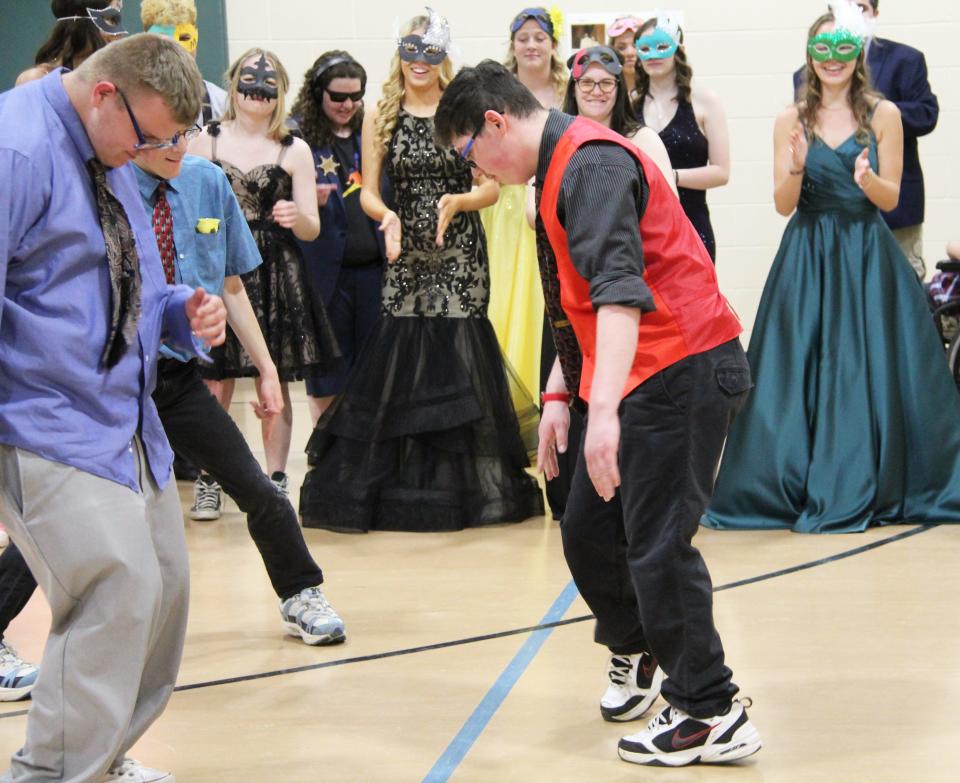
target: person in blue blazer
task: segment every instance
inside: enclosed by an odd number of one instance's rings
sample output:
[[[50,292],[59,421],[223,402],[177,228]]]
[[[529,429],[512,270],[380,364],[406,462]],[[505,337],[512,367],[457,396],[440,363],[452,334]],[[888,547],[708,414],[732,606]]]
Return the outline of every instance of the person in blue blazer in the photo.
[[[345,51],[335,50],[323,53],[305,74],[303,86],[291,111],[302,136],[310,146],[314,157],[322,227],[320,236],[312,242],[300,243],[306,263],[312,296],[324,301],[345,361],[337,372],[325,374],[315,373],[305,375],[309,406],[314,425],[341,389],[347,374],[364,341],[380,316],[382,275],[385,256],[383,237],[376,223],[367,217],[360,207],[361,177],[361,133],[366,75],[364,68]]]
[[[893,232],[904,253],[922,281],[927,271],[922,256],[922,228],[925,200],[924,183],[918,150],[918,138],[932,132],[936,126],[939,112],[938,100],[931,90],[925,58],[922,52],[905,44],[877,37],[870,40],[867,46],[867,64],[872,88],[894,103],[900,111],[904,135],[903,168],[898,205],[893,211],[883,213],[884,219]],[[875,19],[878,15],[879,0],[855,0],[866,18]],[[794,92],[798,95],[803,68],[794,73]]]

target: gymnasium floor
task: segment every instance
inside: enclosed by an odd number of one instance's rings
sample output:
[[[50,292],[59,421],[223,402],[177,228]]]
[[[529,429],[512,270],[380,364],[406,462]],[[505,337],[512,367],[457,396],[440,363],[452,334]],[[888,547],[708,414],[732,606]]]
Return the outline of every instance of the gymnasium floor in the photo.
[[[644,724],[604,724],[597,703],[605,682],[605,651],[593,644],[588,610],[571,586],[556,524],[540,517],[521,524],[453,534],[381,534],[350,536],[307,530],[307,541],[327,574],[326,592],[346,622],[348,641],[342,646],[311,648],[282,634],[276,602],[242,517],[231,503],[226,514],[213,524],[185,521],[191,556],[192,611],[179,688],[164,715],[131,754],[147,764],[175,772],[179,783],[348,783],[483,782],[617,783],[630,781],[782,783],[921,783],[960,780],[958,709],[960,702],[960,631],[955,597],[960,591],[960,529],[894,527],[848,536],[813,537],[782,533],[723,533],[702,529],[697,538],[714,578],[716,617],[737,682],[754,703],[750,713],[766,744],[759,754],[734,766],[646,769],[617,759],[617,737]],[[6,635],[26,659],[39,660],[49,617],[43,598],[37,595]],[[0,705],[0,757],[20,747],[28,702]],[[310,432],[303,395],[296,396],[292,478],[294,500],[306,466],[301,449]],[[258,425],[244,407],[251,390],[244,386],[232,410],[257,449],[260,445]],[[185,510],[192,499],[192,487],[180,485]]]

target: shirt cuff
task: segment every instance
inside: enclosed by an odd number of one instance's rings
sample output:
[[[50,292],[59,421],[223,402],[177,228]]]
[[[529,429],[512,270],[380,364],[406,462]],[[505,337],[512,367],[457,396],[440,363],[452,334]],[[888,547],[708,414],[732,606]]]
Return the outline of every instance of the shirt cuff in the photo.
[[[164,317],[164,326],[161,353],[185,361],[195,357],[205,363],[212,363],[204,343],[192,333],[185,309],[186,302],[193,294],[193,289],[187,286],[178,285],[174,288],[167,301]]]
[[[637,308],[642,312],[652,312],[656,310],[652,293],[643,278],[635,275],[598,275],[590,281],[590,299],[595,310],[606,305],[617,305],[626,307]]]

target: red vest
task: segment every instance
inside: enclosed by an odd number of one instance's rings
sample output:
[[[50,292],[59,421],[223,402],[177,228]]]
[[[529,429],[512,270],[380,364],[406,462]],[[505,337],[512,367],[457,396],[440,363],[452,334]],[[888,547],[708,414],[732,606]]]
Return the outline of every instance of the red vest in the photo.
[[[642,169],[649,188],[649,196],[644,214],[639,223],[645,266],[643,277],[653,296],[656,311],[642,313],[636,355],[623,393],[623,397],[656,373],[688,356],[704,352],[737,337],[743,331],[739,319],[719,291],[715,269],[701,240],[656,164],[627,139],[592,121],[578,116],[557,143],[544,181],[539,210],[548,239],[556,257],[562,307],[572,325],[583,354],[583,364],[579,396],[589,403],[596,358],[597,316],[589,297],[589,282],[579,274],[570,259],[566,233],[557,216],[557,201],[563,175],[573,154],[585,143],[598,140],[616,143],[633,155]]]

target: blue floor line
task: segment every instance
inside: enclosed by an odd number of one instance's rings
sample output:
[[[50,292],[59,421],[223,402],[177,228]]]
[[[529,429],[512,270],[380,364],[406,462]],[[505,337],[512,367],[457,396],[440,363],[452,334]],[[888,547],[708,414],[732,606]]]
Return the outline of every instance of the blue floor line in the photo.
[[[500,706],[533,660],[554,629],[550,627],[537,630],[530,635],[512,660],[503,671],[432,768],[423,779],[423,783],[445,783],[461,763]],[[575,583],[571,580],[557,598],[540,623],[540,625],[560,621],[578,595]]]

